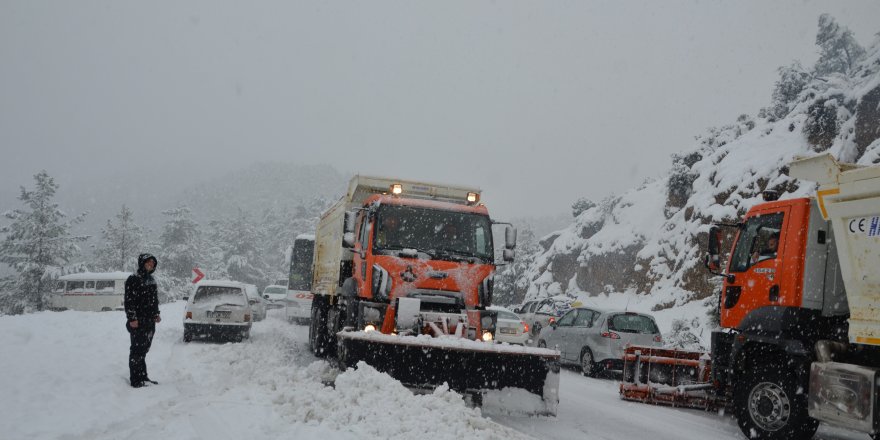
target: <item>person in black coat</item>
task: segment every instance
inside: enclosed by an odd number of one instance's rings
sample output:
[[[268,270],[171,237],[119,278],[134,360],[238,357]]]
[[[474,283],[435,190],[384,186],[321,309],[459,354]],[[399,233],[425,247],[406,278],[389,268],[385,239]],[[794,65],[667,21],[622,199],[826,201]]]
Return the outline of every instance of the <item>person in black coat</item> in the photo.
[[[155,331],[155,325],[161,321],[160,313],[158,305],[158,291],[156,283],[152,275],[157,265],[157,259],[151,254],[145,253],[138,256],[138,269],[136,273],[129,276],[125,284],[124,306],[127,319],[126,327],[130,335],[131,342],[129,359],[130,383],[132,387],[138,388],[150,383],[155,384],[158,383],[148,378],[145,358],[150,348]]]

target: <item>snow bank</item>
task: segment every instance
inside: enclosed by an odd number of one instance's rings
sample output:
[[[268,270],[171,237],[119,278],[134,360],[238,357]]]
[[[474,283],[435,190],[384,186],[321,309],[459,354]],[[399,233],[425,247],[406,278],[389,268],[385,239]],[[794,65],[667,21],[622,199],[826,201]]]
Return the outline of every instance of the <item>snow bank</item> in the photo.
[[[352,439],[377,438],[529,438],[482,417],[479,409],[468,408],[459,394],[442,388],[429,395],[415,395],[398,382],[364,364],[335,376],[335,388],[325,385],[334,379],[334,371],[325,361],[317,361],[304,346],[306,327],[288,325],[274,310],[266,320],[253,324],[251,339],[243,343],[182,342],[183,301],[161,306],[164,321],[159,324],[147,362],[150,376],[161,385],[133,390],[127,383],[128,340],[123,312],[46,312],[27,315],[0,317],[1,370],[0,431],[6,439],[86,438],[95,439],[290,438]]]

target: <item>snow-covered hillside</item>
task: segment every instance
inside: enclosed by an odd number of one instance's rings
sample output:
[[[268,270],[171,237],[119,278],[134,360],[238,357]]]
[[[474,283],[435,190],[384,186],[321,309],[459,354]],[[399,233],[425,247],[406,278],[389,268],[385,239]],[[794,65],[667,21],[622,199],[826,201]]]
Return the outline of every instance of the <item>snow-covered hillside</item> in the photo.
[[[705,326],[716,301],[713,295],[718,287],[702,268],[702,249],[710,223],[735,220],[760,201],[762,190],[777,190],[783,198],[798,197],[814,193],[814,185],[802,185],[787,176],[787,164],[796,156],[828,151],[842,161],[869,164],[880,162],[880,40],[876,40],[857,63],[840,71],[831,71],[820,63],[809,73],[797,64],[780,69],[780,79],[774,90],[771,106],[760,111],[757,117],[742,115],[734,124],[711,130],[699,139],[694,150],[674,156],[671,170],[666,175],[620,195],[611,197],[582,212],[568,227],[543,238],[543,248],[529,270],[530,287],[527,298],[564,294],[573,297],[594,297],[602,293],[625,292],[651,295],[636,300],[649,310],[663,310],[698,301],[708,313],[690,317],[694,326]],[[827,29],[827,15],[820,19],[820,32],[842,34],[840,28]],[[601,304],[603,296],[594,299]]]

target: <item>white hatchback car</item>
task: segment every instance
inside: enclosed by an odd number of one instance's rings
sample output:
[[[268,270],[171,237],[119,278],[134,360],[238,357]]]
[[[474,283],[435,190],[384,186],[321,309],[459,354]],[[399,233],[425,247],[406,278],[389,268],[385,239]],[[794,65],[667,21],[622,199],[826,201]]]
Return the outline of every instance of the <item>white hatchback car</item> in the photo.
[[[248,298],[249,305],[250,305],[253,312],[253,321],[255,322],[264,320],[267,315],[268,305],[266,300],[259,295],[258,288],[254,285],[250,284],[246,284],[246,291]]]
[[[524,345],[531,340],[528,325],[524,320],[514,313],[507,309],[502,307],[491,306],[486,310],[497,311],[497,317],[495,340],[499,342],[506,342],[512,344]]]
[[[598,373],[605,371],[617,373],[623,370],[623,356],[625,348],[629,345],[661,347],[663,342],[662,336],[652,315],[627,311],[604,311],[587,307],[577,307],[570,310],[557,321],[542,330],[538,339],[538,347],[557,348],[561,353],[561,362],[579,365],[586,376],[594,376]]]
[[[263,298],[268,301],[267,308],[271,309],[284,308],[287,295],[287,287],[284,285],[269,285],[263,289]]]
[[[252,323],[253,311],[250,305],[247,293],[248,285],[236,282],[203,280],[194,286],[192,295],[188,297],[183,321],[184,327],[183,341],[188,342],[197,337],[205,337],[229,339],[239,342],[249,336]]]

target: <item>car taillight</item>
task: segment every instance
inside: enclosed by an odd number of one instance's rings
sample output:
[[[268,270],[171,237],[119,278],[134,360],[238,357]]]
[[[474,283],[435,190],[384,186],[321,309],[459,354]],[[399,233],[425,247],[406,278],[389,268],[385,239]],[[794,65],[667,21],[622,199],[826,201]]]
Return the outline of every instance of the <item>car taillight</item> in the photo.
[[[552,324],[556,322],[556,319],[554,317],[550,317],[549,319],[549,323]]]
[[[186,317],[184,318],[188,319],[192,319],[192,312],[188,312],[190,311],[186,312]]]
[[[662,336],[658,334],[654,336],[654,341],[658,343],[662,343]]]
[[[620,339],[619,333],[618,335],[617,333],[610,331],[605,331],[607,332],[602,332],[601,335],[603,337],[613,339]]]
[[[523,331],[524,333],[528,333],[529,332],[529,328],[528,324],[524,321],[521,321],[521,322],[523,326]]]
[[[249,322],[251,317],[251,315],[249,314],[245,314],[244,316],[244,320],[245,322]]]

